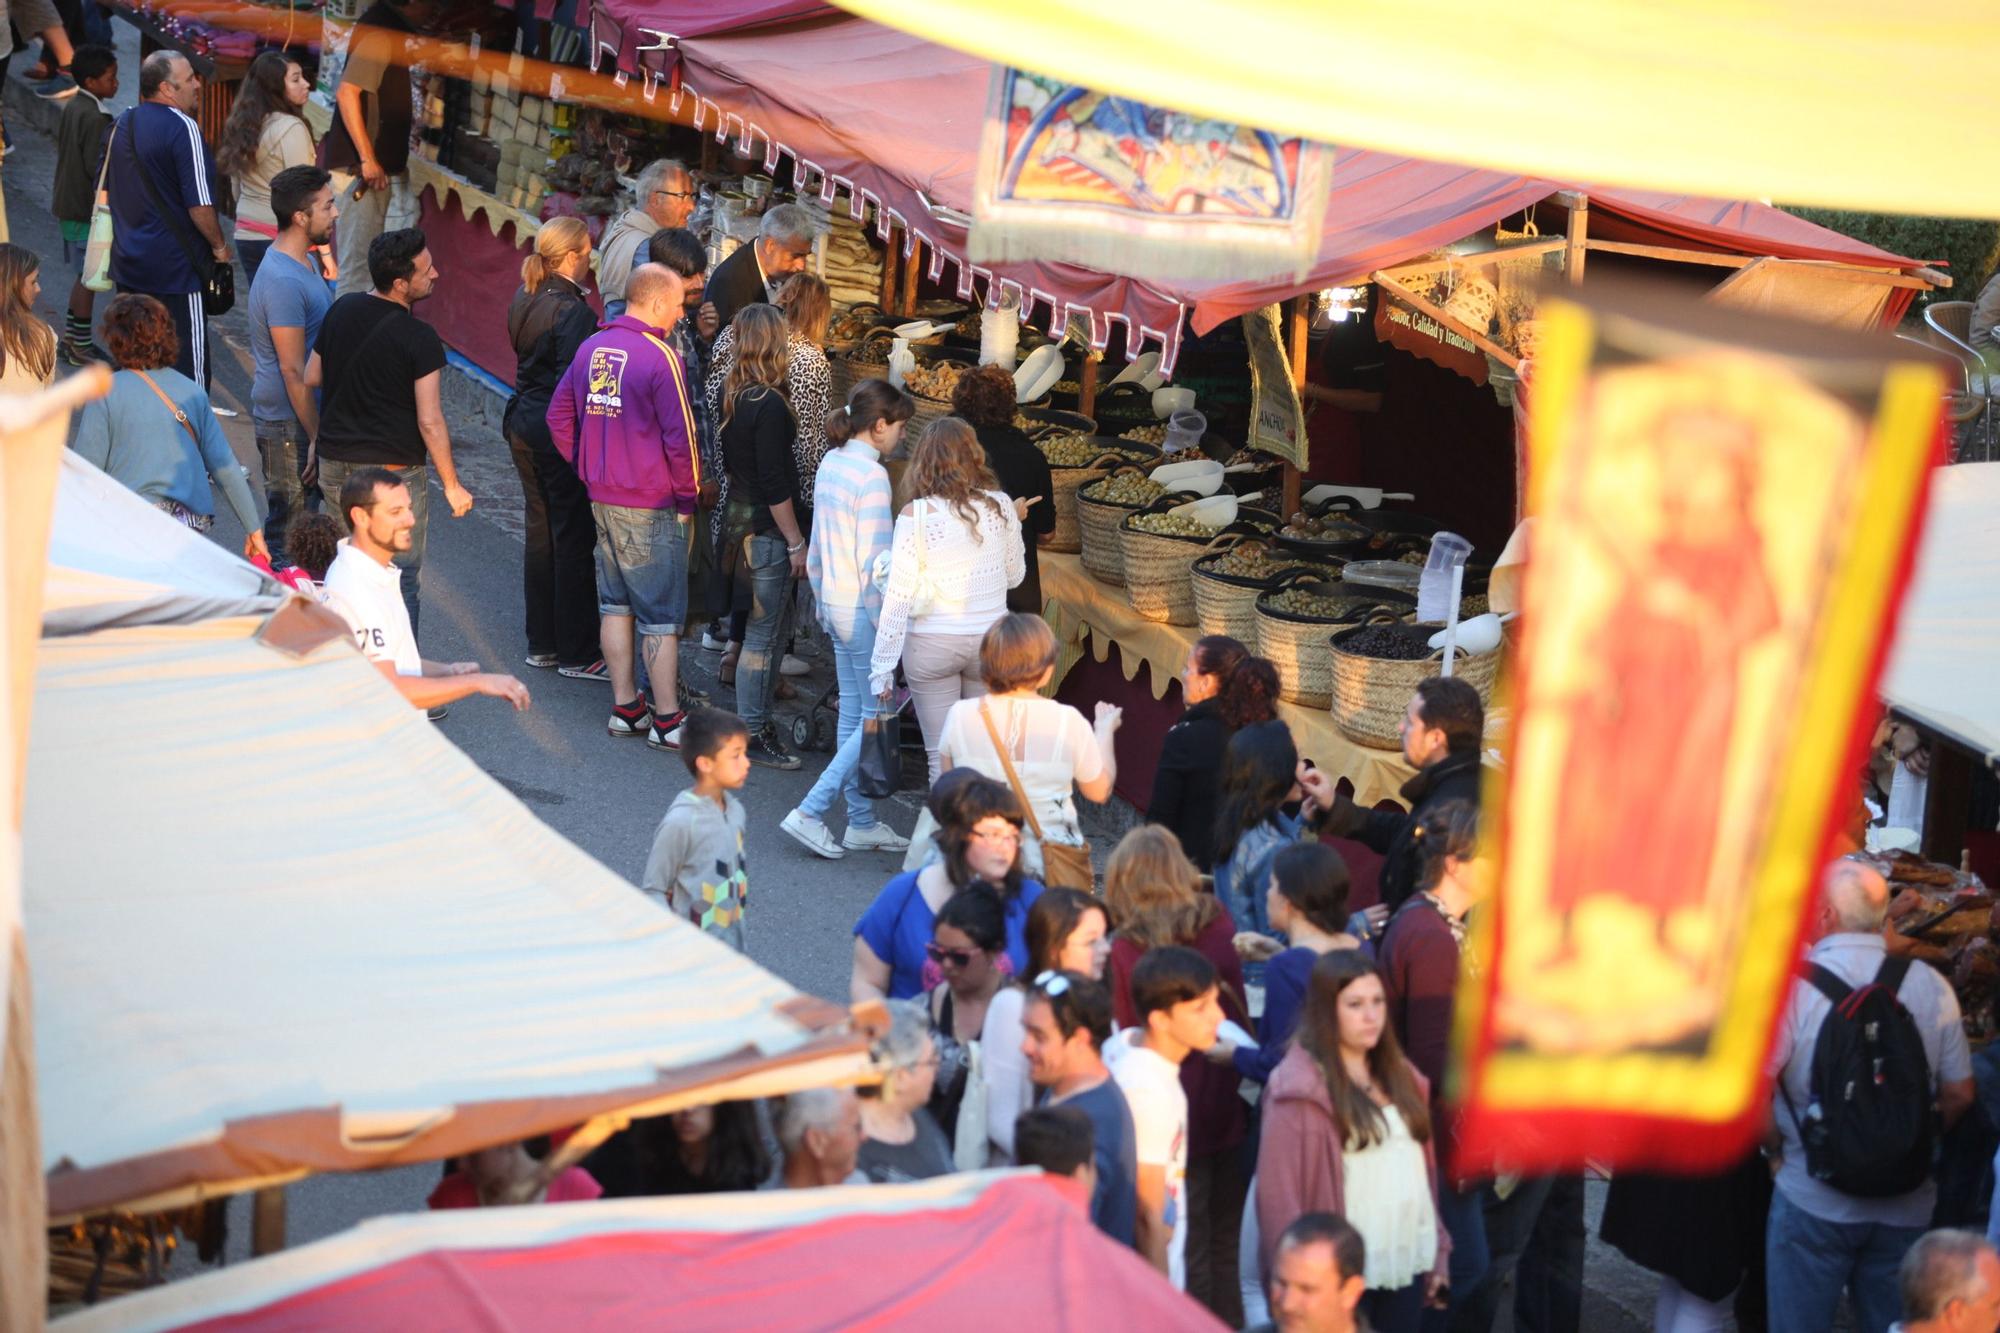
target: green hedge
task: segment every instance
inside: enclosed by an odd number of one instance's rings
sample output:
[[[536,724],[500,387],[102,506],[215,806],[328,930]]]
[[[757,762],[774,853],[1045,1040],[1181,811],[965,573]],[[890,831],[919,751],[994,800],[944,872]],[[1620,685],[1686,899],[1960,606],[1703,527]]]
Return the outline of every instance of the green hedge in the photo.
[[[1953,287],[1919,296],[1919,305],[1928,300],[1972,300],[2000,265],[2000,221],[1854,212],[1793,206],[1787,210],[1816,223],[1891,252],[1927,262],[1938,262],[1953,277]]]

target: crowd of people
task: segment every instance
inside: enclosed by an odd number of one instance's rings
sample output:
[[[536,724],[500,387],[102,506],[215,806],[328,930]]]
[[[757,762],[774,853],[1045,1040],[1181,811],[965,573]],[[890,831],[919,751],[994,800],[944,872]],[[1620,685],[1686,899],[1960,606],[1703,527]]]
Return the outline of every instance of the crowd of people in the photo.
[[[775,716],[805,623],[830,645],[839,712],[833,758],[778,829],[820,859],[874,851],[904,858],[854,924],[850,999],[885,1006],[876,1086],[690,1109],[629,1127],[566,1172],[545,1173],[539,1143],[474,1154],[438,1186],[433,1207],[914,1180],[1006,1163],[1043,1168],[1100,1229],[1234,1328],[1487,1331],[1510,1301],[1515,1327],[1557,1333],[1581,1328],[1585,1226],[1581,1176],[1459,1178],[1446,1068],[1456,998],[1472,967],[1465,927],[1487,892],[1478,810],[1485,711],[1473,687],[1440,677],[1417,687],[1402,724],[1405,809],[1365,810],[1316,768],[1278,713],[1275,668],[1235,639],[1199,639],[1180,676],[1185,713],[1164,739],[1143,821],[1108,847],[1093,847],[1083,810],[1109,801],[1119,773],[1120,709],[1098,702],[1090,715],[1049,696],[1060,647],[1041,610],[1036,548],[1054,523],[1047,461],[1013,426],[1014,381],[990,366],[959,378],[950,415],[911,433],[915,402],[886,379],[863,380],[835,402],[822,344],[830,311],[805,212],[779,205],[717,270],[688,224],[697,184],[679,162],[641,169],[636,200],[595,243],[580,219],[541,227],[507,318],[518,371],[503,425],[524,495],[523,657],[527,667],[610,687],[607,734],[676,753],[690,778],[659,822],[640,886],[678,917],[744,950],[754,841],[740,793],[754,768],[801,767]],[[86,45],[63,61],[81,88],[64,113],[57,212],[78,251],[100,170],[118,223],[99,354],[92,292],[78,281],[60,337],[34,316],[40,260],[0,244],[0,389],[46,384],[58,359],[114,363],[112,393],[82,411],[74,447],[183,524],[206,530],[221,499],[245,528],[245,553],[334,607],[403,698],[433,715],[470,694],[531,702],[514,676],[422,656],[419,593],[433,479],[454,517],[469,511],[440,397],[444,344],[412,309],[445,280],[420,229],[388,226],[390,185],[407,164],[408,79],[373,33],[407,27],[407,6],[384,0],[364,15],[327,146],[313,143],[297,62],[259,56],[212,160],[191,118],[201,87],[184,57],[159,51],[141,63],[138,109],[111,118],[117,63]],[[1605,1210],[1604,1237],[1660,1277],[1657,1329],[1827,1330],[1845,1292],[1864,1331],[2000,1327],[2000,1259],[1979,1236],[1932,1228],[1937,1180],[1928,1157],[1862,1185],[1824,1146],[1830,1099],[1816,1061],[1848,992],[1879,983],[1907,1014],[1940,1131],[1974,1103],[1957,1001],[1937,972],[1884,957],[1885,883],[1846,861],[1829,871],[1811,961],[1779,1032],[1771,1143],[1730,1172],[1697,1180],[1619,1174]],[[232,240],[244,266],[263,515],[210,410],[207,319]],[[860,781],[870,721],[903,716],[923,739],[925,811],[905,836]],[[682,640],[699,638],[735,699],[725,712],[680,672]],[[1343,845],[1379,854],[1378,902],[1359,907]],[[227,239],[214,205],[217,166],[235,178],[239,210]]]

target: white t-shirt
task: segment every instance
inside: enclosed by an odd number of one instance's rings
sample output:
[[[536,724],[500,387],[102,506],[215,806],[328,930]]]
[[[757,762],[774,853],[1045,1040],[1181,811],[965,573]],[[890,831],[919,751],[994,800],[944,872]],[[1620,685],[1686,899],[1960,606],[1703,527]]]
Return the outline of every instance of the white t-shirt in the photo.
[[[1074,846],[1084,842],[1073,799],[1074,783],[1095,781],[1105,772],[1104,754],[1090,725],[1075,707],[1039,696],[964,699],[950,707],[938,744],[956,766],[968,766],[1004,785],[1008,778],[979,711],[983,702],[1007,748],[1047,840]]]
[[[373,662],[391,662],[399,676],[420,676],[423,672],[422,663],[401,591],[402,569],[393,563],[384,566],[352,547],[348,539],[342,539],[323,585],[325,599],[349,624],[355,634],[358,648]]]
[[[1127,1028],[1104,1045],[1104,1056],[1112,1075],[1126,1099],[1134,1125],[1137,1161],[1142,1166],[1163,1166],[1165,1174],[1165,1222],[1173,1228],[1169,1248],[1169,1278],[1176,1289],[1185,1291],[1186,1203],[1186,1179],[1188,1148],[1188,1104],[1177,1066],[1156,1053],[1133,1042],[1139,1030]]]

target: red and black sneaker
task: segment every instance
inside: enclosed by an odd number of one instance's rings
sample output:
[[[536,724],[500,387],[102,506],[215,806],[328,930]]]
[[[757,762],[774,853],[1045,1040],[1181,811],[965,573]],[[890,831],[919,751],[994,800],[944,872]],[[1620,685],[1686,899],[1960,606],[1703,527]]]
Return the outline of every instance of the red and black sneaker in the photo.
[[[680,729],[687,716],[685,709],[666,717],[655,717],[648,734],[648,744],[657,749],[679,751],[681,743]]]
[[[651,710],[645,699],[641,698],[627,704],[615,704],[607,725],[608,734],[615,738],[635,738],[646,734],[652,717]]]

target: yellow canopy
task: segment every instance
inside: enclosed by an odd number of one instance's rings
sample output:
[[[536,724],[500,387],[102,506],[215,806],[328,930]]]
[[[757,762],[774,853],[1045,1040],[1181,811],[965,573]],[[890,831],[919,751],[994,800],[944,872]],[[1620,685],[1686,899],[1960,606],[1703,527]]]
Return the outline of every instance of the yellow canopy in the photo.
[[[1543,0],[1501,7],[1475,0],[1156,0],[1143,5],[1088,6],[1044,0],[836,0],[843,8],[947,46],[1151,103],[1335,143],[1557,179],[1865,210],[2000,218],[2000,25],[1991,0],[1923,0],[1890,9],[1866,0]]]

